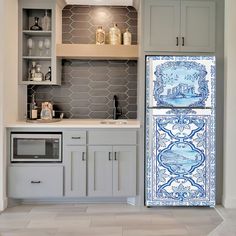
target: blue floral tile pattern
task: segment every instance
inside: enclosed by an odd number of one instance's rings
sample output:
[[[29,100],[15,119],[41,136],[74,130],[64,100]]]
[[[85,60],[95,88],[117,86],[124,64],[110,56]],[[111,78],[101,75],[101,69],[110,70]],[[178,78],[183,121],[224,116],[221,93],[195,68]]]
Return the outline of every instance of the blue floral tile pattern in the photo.
[[[215,63],[213,57],[151,57],[147,59],[146,90],[147,105],[146,114],[146,205],[151,206],[161,205],[188,206],[215,206],[215,115],[214,111],[215,103]],[[176,90],[176,84],[183,82],[176,78],[176,74],[170,72],[173,64],[175,65],[174,71],[189,70],[188,72],[183,71],[179,74],[184,75],[184,80],[189,76],[194,78],[188,81],[195,81],[193,86],[188,83],[188,87],[181,86],[177,89],[181,99],[184,98],[183,103],[179,107],[174,104],[179,103],[177,99],[166,99],[164,91],[170,91],[169,94]],[[160,90],[158,73],[162,73],[164,68],[166,78],[161,83],[163,88]],[[199,95],[189,96],[183,92],[189,92],[193,94],[191,91]],[[155,103],[159,109],[156,109],[153,103]],[[167,108],[161,110],[159,106]],[[169,86],[171,79],[171,83],[173,87]],[[179,63],[172,63],[176,60]],[[149,59],[153,60],[151,64]],[[158,60],[159,66],[156,65]]]

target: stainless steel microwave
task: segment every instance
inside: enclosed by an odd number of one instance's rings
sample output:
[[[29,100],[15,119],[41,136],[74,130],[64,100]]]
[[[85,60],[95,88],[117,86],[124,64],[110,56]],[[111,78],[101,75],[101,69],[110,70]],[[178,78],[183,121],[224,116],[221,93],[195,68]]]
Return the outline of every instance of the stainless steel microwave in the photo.
[[[26,162],[30,163],[37,162],[43,163],[50,162],[62,162],[62,133],[15,133],[11,132],[11,163],[20,163]]]

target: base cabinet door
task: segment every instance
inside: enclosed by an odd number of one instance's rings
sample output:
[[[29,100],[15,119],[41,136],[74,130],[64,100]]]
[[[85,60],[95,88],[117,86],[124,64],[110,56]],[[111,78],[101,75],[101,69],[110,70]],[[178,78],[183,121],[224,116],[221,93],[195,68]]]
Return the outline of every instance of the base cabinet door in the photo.
[[[135,196],[136,194],[136,146],[113,146],[113,196]]]
[[[86,196],[86,164],[87,160],[86,155],[86,147],[84,146],[67,146],[66,145],[64,154],[65,166],[65,194],[66,196],[77,197],[82,197]]]
[[[90,146],[88,149],[88,196],[92,196],[96,197],[103,196],[108,196],[106,197],[112,196],[112,147],[110,146]]]

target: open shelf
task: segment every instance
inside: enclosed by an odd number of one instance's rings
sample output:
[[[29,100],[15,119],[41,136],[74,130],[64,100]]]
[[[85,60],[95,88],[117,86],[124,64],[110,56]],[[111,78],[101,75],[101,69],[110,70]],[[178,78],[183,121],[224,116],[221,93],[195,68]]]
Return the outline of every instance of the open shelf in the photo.
[[[51,60],[51,57],[43,56],[24,56],[21,58],[25,59],[38,60]]]
[[[21,31],[23,32],[23,34],[31,36],[50,36],[52,32],[53,31],[38,31],[26,30]]]
[[[137,60],[138,58],[138,45],[132,45],[128,46],[124,45],[110,45],[106,44],[106,45],[84,44],[58,44],[56,53],[57,57],[61,58],[70,59],[88,59],[109,60],[107,59],[114,60]]]

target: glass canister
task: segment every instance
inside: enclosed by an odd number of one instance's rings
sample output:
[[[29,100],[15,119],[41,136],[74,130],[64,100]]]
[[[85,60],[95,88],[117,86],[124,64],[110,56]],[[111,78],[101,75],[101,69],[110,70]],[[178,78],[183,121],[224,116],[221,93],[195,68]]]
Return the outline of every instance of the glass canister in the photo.
[[[44,80],[44,76],[42,72],[41,71],[41,65],[39,64],[36,65],[36,70],[35,74],[34,81],[43,81]]]
[[[131,33],[130,33],[128,28],[127,28],[125,33],[123,35],[123,44],[126,45],[131,45],[132,41],[132,37]]]
[[[109,43],[112,45],[120,45],[121,43],[121,32],[117,25],[117,24],[114,23],[113,27],[110,28],[109,33]]]
[[[104,45],[105,43],[105,32],[102,27],[103,26],[98,26],[97,30],[96,31],[96,44],[99,45]]]
[[[42,29],[45,31],[50,31],[51,29],[51,19],[48,15],[48,11],[46,10],[45,9],[45,14],[43,18],[42,19]]]

